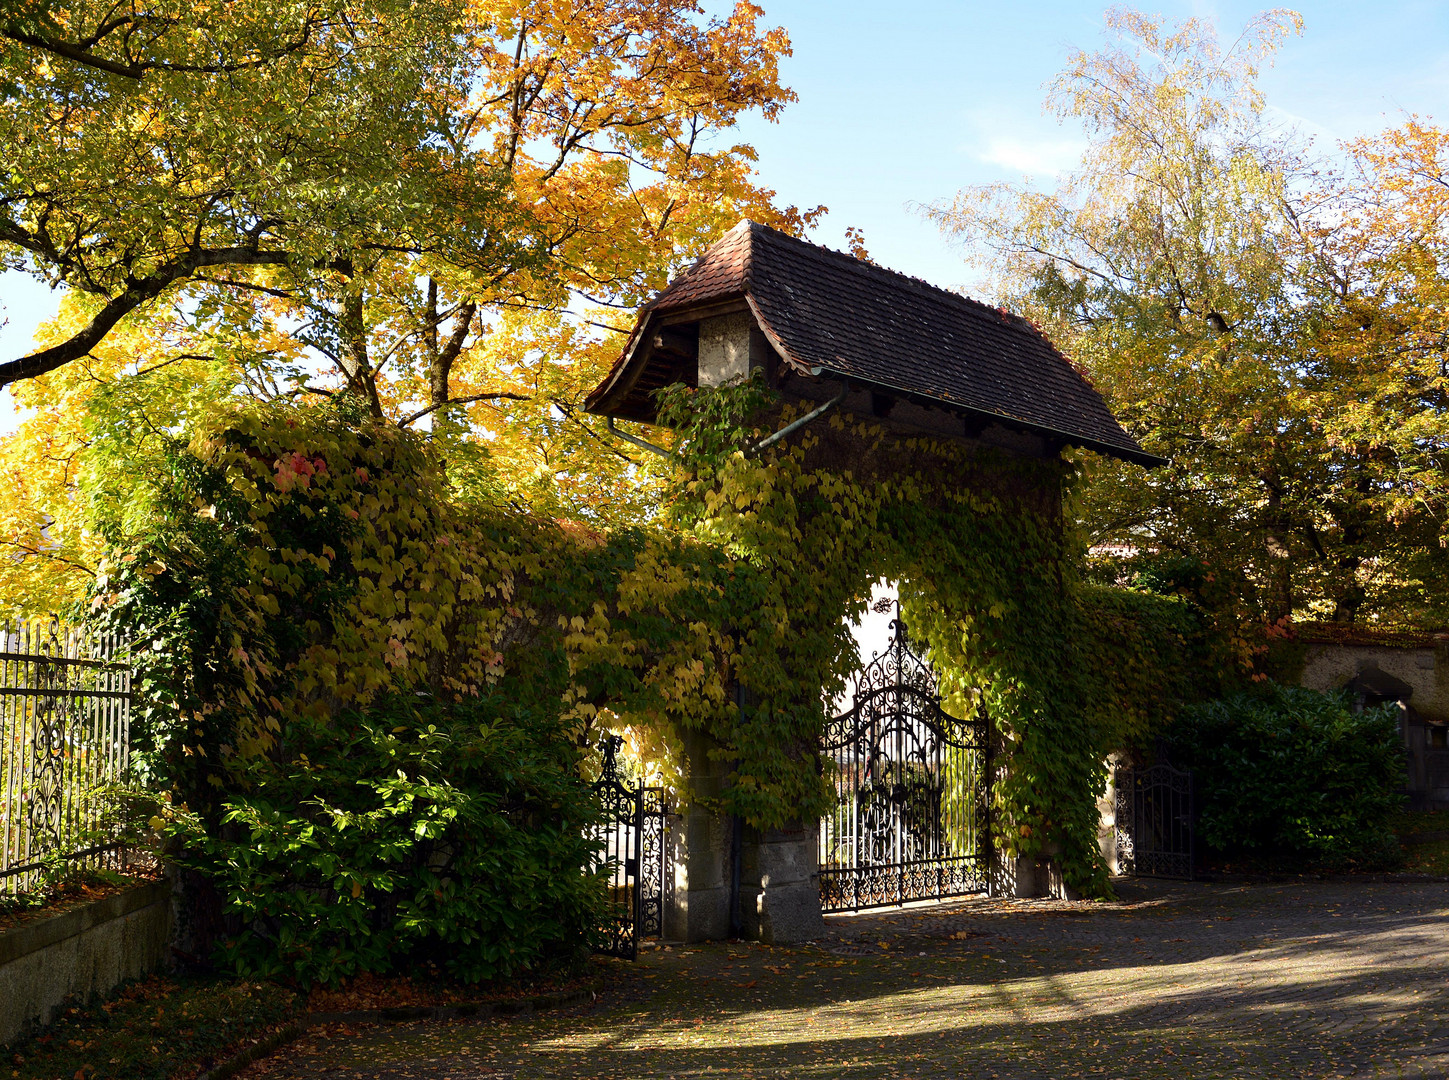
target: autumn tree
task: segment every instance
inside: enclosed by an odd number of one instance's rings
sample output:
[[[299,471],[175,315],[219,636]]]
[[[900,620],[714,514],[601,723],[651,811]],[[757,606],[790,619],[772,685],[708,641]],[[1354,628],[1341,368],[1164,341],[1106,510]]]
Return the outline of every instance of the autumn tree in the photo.
[[[1050,191],[1007,185],[969,190],[931,212],[945,230],[994,262],[1003,299],[1039,320],[1089,375],[1144,446],[1172,462],[1150,473],[1091,458],[1082,514],[1090,543],[1117,543],[1213,603],[1234,624],[1302,617],[1423,616],[1446,584],[1442,476],[1449,420],[1443,396],[1442,351],[1419,322],[1444,269],[1400,218],[1411,199],[1386,187],[1393,168],[1376,167],[1368,142],[1351,149],[1361,168],[1346,173],[1268,119],[1256,76],[1284,37],[1302,30],[1298,14],[1279,10],[1260,15],[1226,48],[1208,23],[1193,19],[1175,28],[1131,10],[1107,15],[1113,42],[1097,52],[1078,51],[1052,86],[1050,102],[1061,119],[1082,123],[1092,140],[1078,168]],[[1411,362],[1401,350],[1411,336],[1420,349]],[[1408,267],[1420,275],[1406,292]]]
[[[800,232],[812,215],[777,207],[752,176],[753,151],[726,138],[737,116],[754,109],[771,118],[793,97],[778,81],[778,58],[789,51],[784,32],[759,28],[760,9],[746,3],[715,19],[687,0],[600,0],[590,3],[358,3],[181,5],[6,7],[0,71],[10,106],[0,118],[0,137],[17,152],[0,184],[0,255],[7,265],[67,286],[73,297],[41,350],[0,363],[0,379],[43,416],[117,380],[154,379],[162,365],[209,363],[214,393],[307,399],[354,395],[367,411],[448,441],[461,484],[487,483],[547,514],[636,521],[651,510],[650,478],[660,466],[579,413],[582,396],[618,353],[635,307],[742,215]],[[174,395],[137,389],[106,398],[148,410],[133,432],[177,424]],[[26,501],[30,532],[11,530],[11,542],[30,546],[50,509]]]

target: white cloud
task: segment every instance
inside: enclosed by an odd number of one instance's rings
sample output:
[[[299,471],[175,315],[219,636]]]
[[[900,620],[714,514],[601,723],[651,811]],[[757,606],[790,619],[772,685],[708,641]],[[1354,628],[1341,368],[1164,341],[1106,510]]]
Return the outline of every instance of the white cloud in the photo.
[[[991,171],[1006,175],[999,178],[1016,180],[1023,175],[1048,178],[1070,171],[1077,165],[1088,144],[1081,130],[1063,126],[1050,117],[1007,106],[1003,108],[981,107],[970,109],[964,117],[967,136],[957,148],[959,153]]]
[[[1084,140],[1061,137],[1038,137],[998,134],[985,137],[984,144],[975,149],[974,156],[979,160],[1007,171],[1034,176],[1055,176],[1068,171],[1077,164],[1087,144]]]

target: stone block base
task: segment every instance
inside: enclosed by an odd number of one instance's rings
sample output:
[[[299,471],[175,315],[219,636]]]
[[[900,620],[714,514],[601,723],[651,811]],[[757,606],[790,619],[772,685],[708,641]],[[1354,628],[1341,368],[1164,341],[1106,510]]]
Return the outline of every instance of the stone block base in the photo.
[[[825,930],[820,904],[817,859],[818,836],[814,829],[794,828],[760,833],[754,830],[746,830],[741,856],[741,925],[744,936],[770,944],[780,944],[819,939]]]
[[[663,935],[666,939],[690,943],[726,939],[730,930],[730,869],[728,864],[731,826],[728,818],[708,812],[697,806],[687,806],[669,824],[669,867],[665,873],[672,873],[673,880],[663,918]]]
[[[1050,856],[1035,858],[998,856],[993,867],[989,892],[991,896],[1023,898],[1048,898],[1072,900],[1081,899],[1080,895],[1066,884],[1056,859]]]

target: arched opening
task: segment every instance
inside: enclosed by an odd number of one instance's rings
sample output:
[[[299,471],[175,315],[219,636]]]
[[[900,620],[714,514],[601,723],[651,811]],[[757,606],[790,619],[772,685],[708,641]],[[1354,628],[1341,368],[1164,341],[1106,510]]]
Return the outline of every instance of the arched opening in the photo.
[[[971,887],[1022,879],[1022,866],[1043,867],[1052,888],[1102,893],[1107,877],[1097,845],[1097,809],[1105,751],[1081,701],[1063,492],[1074,471],[1059,451],[1072,444],[1148,465],[1157,463],[1119,427],[1095,392],[1034,327],[1005,313],[744,221],[644,309],[625,352],[587,402],[590,410],[614,419],[670,426],[684,479],[672,511],[682,532],[727,560],[706,575],[720,598],[700,605],[717,624],[716,662],[725,701],[699,697],[700,715],[672,712],[683,777],[667,935],[690,940],[723,936],[733,928],[775,942],[812,937],[821,929],[821,894],[833,869],[857,869],[873,840],[859,815],[889,823],[880,863],[958,860]],[[829,770],[831,703],[847,692],[860,648],[841,617],[865,618],[874,581],[900,581],[899,607],[915,657],[930,656],[930,692],[890,685],[871,702],[896,701],[895,708],[856,710],[897,741],[895,759],[855,731]],[[852,822],[822,861],[818,823],[839,809],[841,775],[852,785]],[[968,761],[951,781],[945,757],[958,751]],[[978,724],[954,744],[942,733]]]

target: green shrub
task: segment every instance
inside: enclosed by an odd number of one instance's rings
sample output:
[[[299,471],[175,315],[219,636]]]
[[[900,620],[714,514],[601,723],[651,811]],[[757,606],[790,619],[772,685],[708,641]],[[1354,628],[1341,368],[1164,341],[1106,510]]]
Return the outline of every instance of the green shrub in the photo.
[[[1175,762],[1194,770],[1199,813],[1197,836],[1211,848],[1226,854],[1257,854],[1298,857],[1318,863],[1385,863],[1397,849],[1390,827],[1390,816],[1401,807],[1405,780],[1403,747],[1397,726],[1397,706],[1388,705],[1353,714],[1346,696],[1268,683],[1262,690],[1188,707],[1170,733],[1169,745]]]
[[[334,723],[298,721],[289,726],[285,761],[258,759],[247,768],[248,790],[225,799],[222,829],[193,824],[184,861],[213,880],[245,928],[219,947],[224,963],[241,975],[329,982],[363,971],[382,972],[431,960],[465,982],[498,979],[578,959],[588,953],[603,901],[602,881],[587,871],[591,848],[584,835],[596,816],[588,785],[579,778],[578,751],[560,723],[483,698],[447,705],[394,694],[363,714],[349,713]]]

